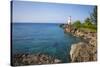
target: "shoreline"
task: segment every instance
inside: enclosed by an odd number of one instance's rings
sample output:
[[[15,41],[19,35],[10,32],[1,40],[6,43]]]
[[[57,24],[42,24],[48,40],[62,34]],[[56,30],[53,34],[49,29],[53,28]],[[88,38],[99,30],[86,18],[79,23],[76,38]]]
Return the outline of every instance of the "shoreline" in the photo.
[[[70,48],[69,54],[70,56],[69,57],[71,61],[68,63],[77,62],[84,62],[93,61],[97,61],[97,44],[96,40],[97,42],[97,36],[96,38],[97,34],[97,33],[88,32],[84,32],[77,29],[72,29],[70,32],[68,28],[63,28],[65,33],[67,32],[71,34],[72,34],[72,36],[80,37],[82,40],[82,42],[76,43],[71,45],[71,50]],[[16,66],[29,65],[34,65],[49,64],[53,64],[62,63],[62,60],[57,58],[53,56],[47,55],[49,54],[38,53],[36,54],[14,54],[12,57],[12,64],[11,62],[12,66]]]
[[[72,44],[71,48],[70,53],[71,62],[84,62],[93,61],[97,61],[97,33],[96,32],[94,33],[95,32],[82,31],[78,29],[73,28],[72,27],[71,32],[68,27],[65,27],[64,30],[64,32],[68,32],[72,34],[74,36],[79,37],[83,39],[82,42],[77,43],[73,44]]]
[[[61,63],[61,60],[58,59],[53,56],[50,56],[46,54],[38,53],[36,54],[17,54],[13,55],[12,60],[12,66],[17,66],[30,65],[35,65],[48,64],[52,64]]]

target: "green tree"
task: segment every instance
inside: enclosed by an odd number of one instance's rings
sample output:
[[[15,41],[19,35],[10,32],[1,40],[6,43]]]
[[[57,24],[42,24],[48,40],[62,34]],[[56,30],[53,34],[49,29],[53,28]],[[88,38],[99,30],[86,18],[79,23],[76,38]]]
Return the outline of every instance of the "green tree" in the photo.
[[[95,29],[96,29],[96,25],[91,22],[90,18],[86,18],[84,22],[83,24],[82,22],[82,27],[86,28]]]
[[[74,22],[73,25],[74,27],[79,28],[81,27],[81,22],[78,20]]]
[[[92,24],[89,17],[85,19],[83,24],[82,25],[83,27],[88,28],[92,25]]]
[[[84,26],[82,27],[89,28],[93,25],[92,24],[91,22],[84,22],[82,25]]]
[[[90,18],[89,17],[85,19],[85,22],[91,22]]]
[[[92,13],[91,12],[90,18],[93,23],[97,25],[97,6],[95,6]]]

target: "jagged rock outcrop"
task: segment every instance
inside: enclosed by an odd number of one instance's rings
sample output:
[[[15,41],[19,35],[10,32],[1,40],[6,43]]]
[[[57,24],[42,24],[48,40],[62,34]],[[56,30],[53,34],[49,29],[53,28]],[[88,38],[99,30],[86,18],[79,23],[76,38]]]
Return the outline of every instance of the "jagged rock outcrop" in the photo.
[[[49,64],[60,63],[62,61],[58,59],[57,59],[54,57],[48,55],[42,54],[31,54],[33,55],[29,54],[17,54],[13,56],[12,61],[12,65],[15,66],[28,65],[35,65],[40,64],[38,65],[43,64]]]
[[[79,42],[81,43],[73,44],[71,47],[70,55],[72,62],[83,62],[92,61],[96,61],[97,59],[97,52],[95,48],[90,46],[89,44],[83,42]]]

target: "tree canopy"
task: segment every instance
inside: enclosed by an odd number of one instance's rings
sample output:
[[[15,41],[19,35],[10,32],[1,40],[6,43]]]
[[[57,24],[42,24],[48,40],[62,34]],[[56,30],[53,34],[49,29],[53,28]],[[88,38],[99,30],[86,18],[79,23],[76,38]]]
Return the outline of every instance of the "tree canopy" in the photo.
[[[90,16],[91,22],[92,22],[97,25],[97,6],[95,6],[93,10],[93,11]]]

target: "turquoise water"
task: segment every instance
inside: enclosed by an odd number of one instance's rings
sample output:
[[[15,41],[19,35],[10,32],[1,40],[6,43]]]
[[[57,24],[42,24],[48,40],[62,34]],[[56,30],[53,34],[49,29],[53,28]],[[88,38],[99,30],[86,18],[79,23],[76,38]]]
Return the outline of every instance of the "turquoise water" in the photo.
[[[80,41],[80,39],[75,37],[68,33],[64,33],[64,31],[59,25],[61,24],[51,23],[13,23],[12,26],[12,50],[13,54],[22,53],[28,53],[32,54],[39,53],[43,53],[48,54],[57,58],[61,60],[63,61],[61,62],[68,62],[70,61],[69,57],[70,47],[71,49],[71,44],[76,43]]]

